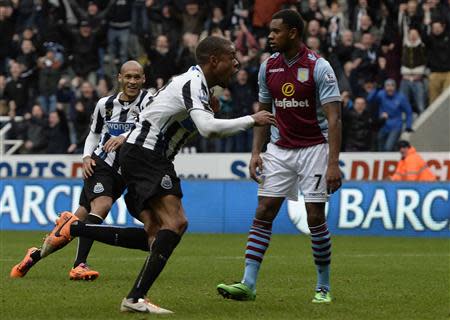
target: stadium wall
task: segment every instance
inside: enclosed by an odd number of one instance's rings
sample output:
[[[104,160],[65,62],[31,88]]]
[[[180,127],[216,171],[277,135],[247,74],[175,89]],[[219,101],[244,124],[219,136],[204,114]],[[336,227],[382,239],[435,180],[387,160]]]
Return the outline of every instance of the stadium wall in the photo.
[[[408,133],[403,133],[403,138],[410,140],[411,144],[419,151],[447,151],[447,158],[450,158],[450,86],[426,109],[414,123],[413,126],[414,131],[412,134]]]
[[[402,183],[347,181],[338,192],[331,197],[327,210],[329,228],[333,234],[346,235],[399,236],[418,237],[433,237],[450,238],[450,182],[422,183]],[[251,222],[256,205],[257,184],[247,180],[183,180],[184,204],[189,221],[189,232],[206,233],[246,233]],[[2,180],[0,187],[0,230],[37,230],[48,231],[52,226],[58,212],[66,210],[76,210],[83,182],[79,179],[48,179],[8,178]],[[305,207],[301,198],[298,202],[288,201],[283,205],[274,227],[274,233],[288,233],[307,232]],[[140,225],[126,213],[125,204],[122,197],[115,205],[106,223],[123,226]]]

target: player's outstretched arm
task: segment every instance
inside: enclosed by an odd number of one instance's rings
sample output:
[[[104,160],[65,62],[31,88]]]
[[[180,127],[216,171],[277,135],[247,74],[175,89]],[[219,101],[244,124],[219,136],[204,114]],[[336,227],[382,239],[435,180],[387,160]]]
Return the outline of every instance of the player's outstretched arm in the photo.
[[[323,106],[327,117],[329,130],[328,135],[329,150],[328,167],[326,175],[327,183],[327,187],[330,194],[336,191],[340,188],[341,184],[341,174],[339,168],[339,155],[341,146],[342,134],[341,109],[341,103],[337,101],[333,102],[327,103]]]
[[[275,117],[270,113],[266,111],[262,111],[250,116],[246,116],[233,119],[215,119],[213,114],[202,109],[192,109],[190,115],[201,135],[206,138],[223,137],[230,136],[255,126],[264,126],[270,124],[275,124]]]
[[[249,165],[249,173],[251,178],[255,181],[259,183],[261,182],[258,176],[257,171],[262,172],[262,159],[260,156],[261,151],[263,146],[266,141],[270,128],[269,124],[264,126],[259,126],[254,128],[253,142],[252,149],[252,156]],[[264,111],[269,112],[272,108],[271,104],[267,103],[259,103],[259,112]]]

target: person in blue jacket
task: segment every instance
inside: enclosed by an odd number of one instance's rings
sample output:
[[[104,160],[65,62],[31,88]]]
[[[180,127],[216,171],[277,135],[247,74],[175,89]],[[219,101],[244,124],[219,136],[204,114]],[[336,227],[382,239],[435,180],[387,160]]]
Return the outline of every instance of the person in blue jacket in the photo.
[[[396,91],[396,82],[392,79],[387,79],[384,84],[384,90],[379,90],[375,89],[366,97],[369,103],[377,105],[379,110],[378,113],[380,121],[384,122],[378,133],[378,151],[393,151],[403,130],[404,122],[402,115],[404,112],[406,116],[406,132],[412,132],[412,108],[406,97],[401,93]]]

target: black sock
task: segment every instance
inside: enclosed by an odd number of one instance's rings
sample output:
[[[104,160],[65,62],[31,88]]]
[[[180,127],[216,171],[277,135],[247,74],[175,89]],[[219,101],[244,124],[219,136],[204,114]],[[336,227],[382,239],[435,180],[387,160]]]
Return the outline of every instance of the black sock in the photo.
[[[93,244],[94,240],[84,237],[80,237],[79,239],[78,237],[78,242],[77,255],[74,264],[74,268],[78,266],[81,263],[86,263],[89,253]],[[92,214],[88,214],[87,218],[84,221],[84,223],[89,224],[94,224],[98,225],[103,223],[103,219],[100,217],[96,215]]]
[[[39,249],[31,253],[30,257],[31,257],[33,261],[33,265],[38,262],[41,258],[41,250]]]
[[[175,248],[178,244],[181,238],[181,236],[170,230],[160,230],[156,235],[155,240],[152,246],[152,253],[147,258],[141,271],[132,289],[127,297],[128,299],[132,299],[136,302],[139,298],[143,298],[147,293],[150,288],[163,269],[167,261]]]
[[[149,251],[148,237],[146,232],[143,228],[131,227],[125,227],[89,225],[79,221],[77,221],[71,225],[70,230],[71,236],[79,236],[88,238],[111,245],[134,249],[139,249],[145,251]]]

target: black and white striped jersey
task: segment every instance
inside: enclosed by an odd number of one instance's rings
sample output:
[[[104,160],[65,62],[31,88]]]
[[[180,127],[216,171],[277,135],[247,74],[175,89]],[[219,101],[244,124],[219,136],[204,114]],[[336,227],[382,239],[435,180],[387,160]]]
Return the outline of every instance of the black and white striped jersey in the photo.
[[[133,144],[145,147],[158,153],[171,160],[172,160],[186,141],[198,132],[196,127],[190,116],[192,110],[202,110],[206,112],[213,113],[209,104],[209,92],[206,80],[200,66],[193,66],[186,72],[178,76],[173,77],[168,83],[153,96],[147,96],[147,105],[141,113],[135,128],[128,137],[127,142]]]
[[[117,171],[119,171],[119,162],[118,155],[116,158],[116,151],[110,152],[108,153],[103,150],[103,147],[108,140],[112,137],[118,136],[123,133],[132,130],[134,126],[139,114],[144,106],[144,99],[148,92],[142,89],[137,98],[132,103],[120,101],[121,92],[107,97],[101,98],[96,105],[92,118],[90,129],[94,134],[101,134],[98,144],[94,151],[94,153]]]

